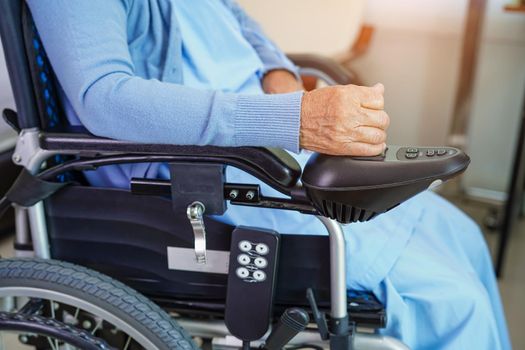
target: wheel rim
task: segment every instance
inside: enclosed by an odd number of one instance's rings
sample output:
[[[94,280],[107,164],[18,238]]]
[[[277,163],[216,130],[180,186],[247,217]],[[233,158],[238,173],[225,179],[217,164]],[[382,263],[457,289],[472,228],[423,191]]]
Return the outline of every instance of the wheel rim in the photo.
[[[42,299],[69,305],[90,313],[99,317],[105,321],[110,323],[129,336],[145,349],[152,350],[158,350],[158,347],[156,346],[146,337],[135,328],[125,321],[111,313],[94,304],[70,295],[57,291],[32,287],[16,286],[18,287],[0,287],[0,298],[19,297],[35,298]]]

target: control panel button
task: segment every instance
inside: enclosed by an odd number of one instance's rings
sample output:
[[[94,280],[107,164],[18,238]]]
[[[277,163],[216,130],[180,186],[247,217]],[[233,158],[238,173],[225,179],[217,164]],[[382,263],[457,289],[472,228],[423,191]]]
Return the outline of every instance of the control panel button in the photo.
[[[266,275],[263,271],[259,270],[257,270],[253,272],[252,276],[256,281],[261,282],[265,280],[266,279]]]
[[[243,278],[243,279],[248,277],[249,275],[249,270],[247,268],[243,267],[239,267],[238,269],[237,267],[236,273],[239,278]]]
[[[437,151],[437,155],[440,156],[442,156],[446,154],[447,152],[447,150],[445,149],[438,149]]]
[[[418,148],[410,147],[412,148],[407,148],[406,151],[406,153],[419,153],[419,152]]]
[[[250,257],[246,254],[240,254],[237,259],[240,264],[243,265],[248,265],[251,261]]]
[[[429,149],[426,151],[426,155],[429,157],[431,157],[435,155],[435,150],[431,149]]]
[[[405,157],[408,159],[414,159],[418,157],[418,154],[416,153],[409,153],[405,154]]]
[[[268,264],[267,260],[265,258],[261,257],[257,257],[254,261],[254,264],[259,268],[265,268]]]
[[[268,254],[269,250],[269,248],[266,244],[262,243],[260,243],[256,245],[255,249],[258,254],[264,255]]]
[[[244,252],[247,252],[251,250],[252,248],[252,244],[248,241],[244,240],[239,242],[239,249]]]

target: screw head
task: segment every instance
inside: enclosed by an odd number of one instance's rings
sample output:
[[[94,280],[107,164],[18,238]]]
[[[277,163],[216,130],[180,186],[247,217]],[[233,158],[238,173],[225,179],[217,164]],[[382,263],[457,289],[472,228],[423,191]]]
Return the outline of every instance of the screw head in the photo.
[[[238,190],[234,190],[236,189],[232,190],[229,193],[229,197],[232,199],[236,199],[238,195]]]
[[[27,335],[20,335],[19,337],[19,341],[25,344],[26,343],[27,343],[29,339],[28,339]]]
[[[248,191],[246,194],[246,198],[249,200],[251,200],[255,197],[255,193],[252,191]]]

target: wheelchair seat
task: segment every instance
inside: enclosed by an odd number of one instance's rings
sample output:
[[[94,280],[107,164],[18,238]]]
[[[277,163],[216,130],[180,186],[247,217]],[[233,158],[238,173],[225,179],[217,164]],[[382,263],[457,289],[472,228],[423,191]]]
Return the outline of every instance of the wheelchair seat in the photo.
[[[224,304],[227,286],[227,275],[219,273],[205,273],[168,269],[168,247],[193,248],[193,238],[190,225],[185,215],[173,214],[170,198],[149,196],[145,197],[133,195],[129,191],[118,189],[105,189],[74,185],[66,187],[45,201],[53,258],[71,262],[100,271],[125,283],[172,310],[192,316],[201,315],[224,316]],[[327,253],[329,246],[328,236],[320,232],[320,236],[282,235],[276,288],[274,314],[277,318],[287,307],[306,307],[305,291],[309,288],[315,290],[320,307],[328,310],[330,298],[330,262]],[[348,303],[352,318],[360,327],[381,328],[386,324],[386,314],[382,305],[374,301],[374,297],[369,293],[351,291]],[[229,251],[231,235],[234,227],[206,217],[205,224],[210,233],[207,237],[207,248],[212,251]]]

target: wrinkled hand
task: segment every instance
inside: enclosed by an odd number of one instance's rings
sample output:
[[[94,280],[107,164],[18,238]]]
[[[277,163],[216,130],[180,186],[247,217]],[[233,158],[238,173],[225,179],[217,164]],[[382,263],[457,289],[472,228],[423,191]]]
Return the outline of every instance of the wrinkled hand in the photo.
[[[386,131],[390,122],[389,117],[384,110],[384,85],[377,84],[373,87],[367,87],[352,85],[326,87],[307,92],[303,96],[301,113],[300,142],[301,147],[316,152],[333,155],[372,156],[382,153],[386,146],[385,142],[387,137]]]
[[[276,94],[289,93],[297,91],[304,90],[304,88],[301,81],[298,81],[295,76],[290,72],[283,69],[279,69],[270,71],[264,75],[262,82],[262,86],[265,93],[270,94]]]

